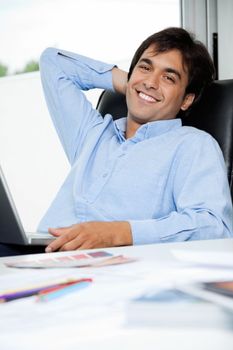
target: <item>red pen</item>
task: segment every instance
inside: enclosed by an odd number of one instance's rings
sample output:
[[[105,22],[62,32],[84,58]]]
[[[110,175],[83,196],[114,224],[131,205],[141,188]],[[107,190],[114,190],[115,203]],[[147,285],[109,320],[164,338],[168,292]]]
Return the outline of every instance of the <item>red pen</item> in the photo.
[[[39,296],[45,295],[50,293],[64,288],[71,285],[76,284],[83,282],[92,282],[92,279],[90,278],[84,278],[77,280],[68,282],[63,284],[41,290],[39,293],[36,294]]]

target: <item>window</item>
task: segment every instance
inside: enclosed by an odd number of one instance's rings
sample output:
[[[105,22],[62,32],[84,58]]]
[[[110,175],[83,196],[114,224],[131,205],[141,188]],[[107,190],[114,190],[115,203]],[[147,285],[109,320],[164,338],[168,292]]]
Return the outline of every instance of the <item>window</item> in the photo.
[[[52,46],[74,51],[108,61],[122,61],[129,60],[140,43],[149,35],[168,26],[180,26],[180,13],[179,0],[63,0],[10,0],[1,2],[0,23],[0,40],[1,44],[0,61],[8,65],[11,73],[22,68],[29,60],[38,60],[40,54],[45,47]]]

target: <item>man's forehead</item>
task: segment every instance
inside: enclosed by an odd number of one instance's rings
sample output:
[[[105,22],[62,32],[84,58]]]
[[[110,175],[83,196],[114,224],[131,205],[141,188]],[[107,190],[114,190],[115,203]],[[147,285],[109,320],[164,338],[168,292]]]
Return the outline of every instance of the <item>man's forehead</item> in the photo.
[[[158,54],[159,53],[155,45],[150,45],[142,54],[143,57],[145,55],[150,56],[154,56]]]
[[[147,57],[153,57],[162,54],[168,54],[174,53],[177,57],[177,53],[179,57],[180,56],[181,61],[183,61],[183,58],[181,52],[177,49],[170,49],[161,51],[158,49],[157,49],[155,45],[150,45],[142,54],[140,58],[140,59],[146,56]]]

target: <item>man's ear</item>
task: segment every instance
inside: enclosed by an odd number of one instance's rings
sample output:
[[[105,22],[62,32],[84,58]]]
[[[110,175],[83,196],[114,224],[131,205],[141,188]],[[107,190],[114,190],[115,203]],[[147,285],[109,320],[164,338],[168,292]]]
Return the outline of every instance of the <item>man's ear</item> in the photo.
[[[189,93],[191,94],[187,94],[185,97],[181,106],[181,110],[185,111],[190,107],[193,102],[195,98],[195,94],[193,93]]]

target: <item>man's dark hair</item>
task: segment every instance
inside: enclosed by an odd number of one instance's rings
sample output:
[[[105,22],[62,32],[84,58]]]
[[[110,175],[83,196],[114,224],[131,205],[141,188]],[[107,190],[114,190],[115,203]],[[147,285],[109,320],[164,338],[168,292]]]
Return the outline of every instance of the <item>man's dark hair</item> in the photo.
[[[169,51],[175,49],[179,50],[183,58],[183,63],[188,71],[188,84],[186,88],[186,93],[195,93],[195,102],[199,99],[205,87],[213,81],[215,76],[215,70],[213,62],[204,44],[199,41],[195,40],[193,35],[181,28],[175,27],[171,27],[156,33],[148,37],[139,47],[135,53],[131,63],[128,75],[129,80],[133,70],[143,53],[149,46],[154,45],[155,50],[155,54]]]

